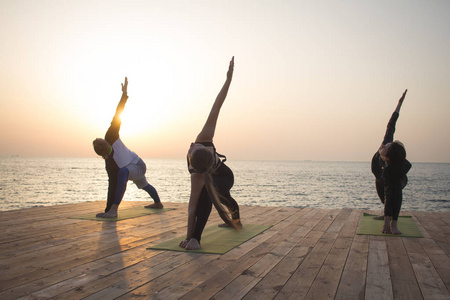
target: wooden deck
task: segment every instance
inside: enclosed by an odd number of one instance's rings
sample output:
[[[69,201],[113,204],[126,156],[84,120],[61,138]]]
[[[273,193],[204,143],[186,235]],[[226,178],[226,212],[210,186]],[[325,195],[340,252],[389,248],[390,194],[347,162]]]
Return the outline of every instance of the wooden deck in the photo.
[[[450,299],[450,213],[404,212],[413,216],[425,238],[409,238],[355,235],[356,229],[363,211],[348,209],[329,209],[264,207],[241,206],[243,223],[273,224],[272,228],[223,255],[146,250],[149,245],[185,234],[187,204],[165,203],[166,207],[173,207],[177,210],[115,222],[104,222],[67,219],[71,215],[102,211],[104,202],[85,203],[0,212],[0,299],[81,299],[148,299],[315,299]],[[212,212],[208,225],[219,223],[218,214]],[[141,202],[123,202],[122,208],[144,204]]]

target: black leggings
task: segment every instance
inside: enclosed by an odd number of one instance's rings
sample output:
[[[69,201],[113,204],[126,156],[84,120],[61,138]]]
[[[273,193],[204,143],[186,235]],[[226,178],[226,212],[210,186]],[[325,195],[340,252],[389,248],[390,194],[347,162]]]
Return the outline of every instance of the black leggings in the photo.
[[[385,203],[385,199],[384,184],[384,180],[382,179],[376,179],[375,184],[377,193],[380,199],[383,204]]]
[[[222,162],[220,166],[212,176],[214,184],[218,191],[225,199],[220,198],[222,204],[226,206],[232,215],[232,219],[236,220],[240,218],[239,211],[239,207],[236,201],[231,197],[230,190],[234,183],[234,176],[231,169]],[[212,202],[205,186],[204,186],[201,192],[198,203],[196,213],[196,219],[194,231],[192,237],[200,241],[202,233],[204,229],[212,209]]]
[[[402,203],[402,189],[406,186],[406,182],[400,181],[398,184],[391,187],[385,187],[384,180],[382,179],[376,179],[375,184],[377,193],[381,201],[385,206],[384,212],[385,216],[392,216],[394,220],[397,220],[398,218]]]
[[[397,221],[400,211],[402,203],[402,187],[401,183],[400,183],[393,185],[389,186],[385,186],[384,192],[385,194],[385,202],[384,215],[387,216],[391,216],[393,220]]]

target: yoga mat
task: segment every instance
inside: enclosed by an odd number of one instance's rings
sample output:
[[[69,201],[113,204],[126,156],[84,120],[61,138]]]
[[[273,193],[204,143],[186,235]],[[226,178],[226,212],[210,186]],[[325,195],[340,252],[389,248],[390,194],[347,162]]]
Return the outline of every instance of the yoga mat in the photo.
[[[141,207],[131,207],[133,208],[121,209],[119,207],[118,217],[114,218],[97,218],[96,215],[98,213],[92,213],[76,216],[68,217],[71,219],[94,220],[95,221],[118,221],[133,218],[140,217],[145,215],[156,214],[164,211],[173,210],[174,208],[153,209]]]
[[[200,250],[186,250],[180,247],[179,246],[180,241],[184,240],[184,236],[177,237],[168,241],[163,242],[157,245],[146,248],[153,250],[165,250],[176,251],[191,252],[215,254],[223,254],[236,247],[271,227],[271,225],[265,225],[245,224],[241,230],[237,231],[231,228],[221,227],[214,225],[206,228],[202,235]]]
[[[392,236],[405,237],[424,237],[414,222],[411,216],[399,216],[398,221],[398,227],[402,234],[400,235],[389,234],[385,234],[381,233],[382,228],[385,220],[374,220],[373,217],[375,216],[365,213],[361,219],[359,226],[357,230],[357,234],[362,235]]]

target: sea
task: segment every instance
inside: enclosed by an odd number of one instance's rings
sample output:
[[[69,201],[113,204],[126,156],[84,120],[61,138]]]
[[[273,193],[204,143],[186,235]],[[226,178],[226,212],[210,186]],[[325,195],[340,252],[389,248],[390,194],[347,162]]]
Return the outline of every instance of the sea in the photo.
[[[235,181],[231,194],[239,204],[254,206],[335,208],[373,209],[381,211],[383,207],[376,193],[373,174],[370,169],[370,162],[267,161],[250,161],[228,160],[227,165],[234,171]],[[94,201],[106,201],[108,182],[103,160],[99,158],[54,158],[7,156],[1,156],[0,161],[0,211]],[[408,174],[409,182],[403,191],[402,211],[450,212],[450,163],[413,163],[413,167]],[[157,190],[163,202],[173,202],[188,203],[190,189],[190,179],[185,159],[143,159],[147,165],[147,179]],[[151,201],[147,193],[138,189],[133,183],[129,182],[123,201]]]

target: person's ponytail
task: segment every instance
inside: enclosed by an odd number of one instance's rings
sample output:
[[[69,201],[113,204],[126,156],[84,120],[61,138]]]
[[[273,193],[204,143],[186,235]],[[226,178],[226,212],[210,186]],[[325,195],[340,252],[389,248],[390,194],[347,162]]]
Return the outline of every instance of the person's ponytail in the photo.
[[[232,220],[231,214],[226,207],[221,203],[228,203],[228,199],[227,199],[220,194],[214,184],[212,176],[214,166],[215,166],[213,154],[205,148],[201,148],[196,150],[194,154],[190,159],[190,163],[193,168],[198,172],[204,175],[205,185],[209,196],[214,206],[218,212],[222,220],[228,225],[236,230],[240,229],[237,224],[237,223]]]
[[[230,217],[230,213],[228,210],[222,203],[221,199],[225,201],[229,200],[225,198],[217,191],[217,189],[214,185],[214,184],[211,173],[207,172],[204,172],[205,188],[206,186],[207,191],[212,202],[222,220],[229,226],[234,229],[237,230],[239,229],[236,222],[233,222],[231,215]]]

